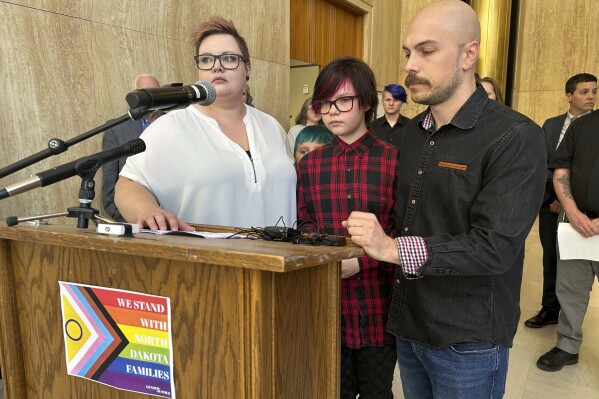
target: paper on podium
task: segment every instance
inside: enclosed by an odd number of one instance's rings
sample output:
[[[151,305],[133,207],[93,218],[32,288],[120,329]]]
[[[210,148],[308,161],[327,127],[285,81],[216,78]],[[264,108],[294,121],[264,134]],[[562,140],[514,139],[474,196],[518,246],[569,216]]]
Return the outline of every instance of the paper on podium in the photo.
[[[239,235],[234,232],[209,232],[191,231],[187,231],[177,230],[179,231],[163,230],[141,229],[138,231],[141,233],[147,233],[161,235],[176,235],[193,236],[201,238],[210,239],[216,239],[239,238],[248,238],[243,235]]]
[[[595,261],[599,261],[599,236],[594,236],[586,238],[581,235],[568,223],[562,223],[564,222],[558,224],[558,232],[559,254],[561,260],[582,259],[586,259]]]

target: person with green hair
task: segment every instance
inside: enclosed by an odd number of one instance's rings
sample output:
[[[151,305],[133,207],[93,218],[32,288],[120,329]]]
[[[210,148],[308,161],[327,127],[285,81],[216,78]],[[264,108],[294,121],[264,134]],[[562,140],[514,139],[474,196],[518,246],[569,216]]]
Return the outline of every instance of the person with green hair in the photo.
[[[324,126],[320,125],[313,125],[305,127],[301,130],[296,138],[293,151],[295,161],[296,165],[304,155],[331,142],[335,136]]]

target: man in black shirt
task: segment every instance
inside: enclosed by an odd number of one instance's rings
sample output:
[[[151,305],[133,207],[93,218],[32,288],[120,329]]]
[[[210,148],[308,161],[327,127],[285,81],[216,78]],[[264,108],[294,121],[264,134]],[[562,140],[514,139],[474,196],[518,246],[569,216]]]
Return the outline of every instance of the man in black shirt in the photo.
[[[384,111],[384,115],[374,121],[372,128],[375,134],[381,139],[399,148],[403,135],[404,129],[410,119],[400,114],[401,108],[407,101],[407,95],[405,90],[400,84],[391,84],[384,87],[382,103]]]
[[[409,26],[403,46],[406,57],[406,85],[414,102],[430,105],[427,110],[414,118],[407,126],[400,150],[396,222],[396,239],[387,237],[373,214],[353,212],[344,224],[353,240],[373,258],[397,264],[387,329],[397,337],[398,360],[405,399],[440,397],[465,398],[500,398],[504,394],[508,363],[508,349],[512,344],[520,316],[519,301],[522,277],[525,241],[540,207],[546,176],[546,161],[542,129],[528,118],[496,101],[490,100],[484,89],[475,82],[474,71],[479,52],[480,25],[474,10],[460,0],[445,0],[426,7],[415,16]]]
[[[549,166],[554,169],[553,180],[556,194],[562,206],[561,221],[564,214],[572,227],[583,237],[599,236],[599,112],[593,112],[574,121],[568,129]],[[561,310],[558,321],[557,338],[556,346],[538,359],[537,366],[544,371],[558,371],[565,365],[577,364],[578,354],[582,341],[582,324],[587,308],[594,279],[599,277],[599,261],[580,259],[561,260],[558,256],[557,266],[556,293],[561,306]]]
[[[543,250],[543,279],[542,308],[536,315],[525,321],[525,327],[540,328],[550,324],[557,324],[560,306],[555,290],[557,266],[557,251],[556,247],[558,215],[561,210],[561,205],[556,196],[553,184],[553,172],[548,169],[546,187],[542,205],[539,214],[539,235]],[[597,98],[597,78],[593,75],[586,73],[580,73],[569,78],[565,85],[565,93],[569,106],[568,111],[564,114],[548,119],[543,125],[548,162],[552,158],[566,131],[572,121],[591,112],[595,105]]]

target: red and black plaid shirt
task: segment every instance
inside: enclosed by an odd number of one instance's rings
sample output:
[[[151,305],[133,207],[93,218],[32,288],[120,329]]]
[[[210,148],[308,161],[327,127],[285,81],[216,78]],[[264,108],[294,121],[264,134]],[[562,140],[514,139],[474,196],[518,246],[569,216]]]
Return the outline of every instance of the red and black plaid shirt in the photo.
[[[341,225],[342,220],[346,220],[352,211],[370,212],[376,215],[382,227],[387,233],[392,233],[394,226],[395,187],[398,170],[398,149],[379,139],[369,131],[350,146],[336,137],[333,142],[307,154],[298,164],[297,195],[298,219],[314,221],[315,229],[321,233],[346,236],[347,232]],[[351,348],[360,348],[364,346],[377,346],[394,342],[396,338],[386,331],[387,315],[390,302],[394,274],[393,265],[364,256],[359,258],[360,272],[348,278],[342,280],[342,345]]]

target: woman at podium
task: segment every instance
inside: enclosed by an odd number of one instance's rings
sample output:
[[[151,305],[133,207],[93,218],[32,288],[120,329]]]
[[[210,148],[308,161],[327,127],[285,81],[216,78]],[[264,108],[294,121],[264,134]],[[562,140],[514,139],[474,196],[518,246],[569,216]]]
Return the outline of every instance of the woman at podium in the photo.
[[[198,69],[199,79],[211,83],[216,90],[216,100],[210,105],[191,105],[186,108],[170,112],[151,125],[140,137],[146,142],[147,151],[128,158],[115,188],[115,203],[126,220],[151,229],[170,230],[192,230],[188,223],[197,223],[246,227],[276,225],[281,216],[286,225],[290,226],[295,222],[296,214],[295,188],[296,176],[292,161],[286,151],[284,129],[274,118],[243,103],[243,93],[251,72],[250,54],[245,39],[240,35],[232,22],[219,17],[213,17],[200,25],[192,35],[196,50],[194,59]]]

